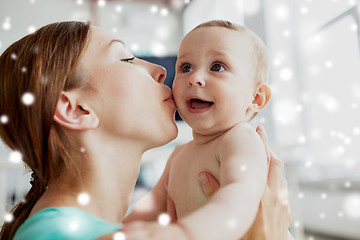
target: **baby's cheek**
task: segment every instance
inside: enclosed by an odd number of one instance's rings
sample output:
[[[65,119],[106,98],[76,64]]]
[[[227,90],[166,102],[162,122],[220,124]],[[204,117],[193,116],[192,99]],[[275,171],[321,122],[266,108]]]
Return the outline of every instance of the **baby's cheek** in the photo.
[[[179,101],[181,97],[181,91],[180,87],[176,84],[173,84],[173,88],[172,88],[174,100],[177,101]]]

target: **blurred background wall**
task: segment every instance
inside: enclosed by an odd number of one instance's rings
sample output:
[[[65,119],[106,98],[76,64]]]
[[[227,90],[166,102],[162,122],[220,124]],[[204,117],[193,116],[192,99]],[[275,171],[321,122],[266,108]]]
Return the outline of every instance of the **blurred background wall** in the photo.
[[[105,29],[123,41],[136,56],[164,65],[169,73],[165,84],[171,86],[178,47],[184,35],[195,26],[204,21],[214,19],[224,19],[245,25],[258,34],[265,42],[269,48],[272,62],[270,83],[274,92],[269,106],[251,122],[255,126],[261,122],[268,131],[272,148],[286,164],[286,176],[288,180],[293,221],[290,229],[296,239],[317,240],[326,239],[360,239],[360,64],[359,33],[360,9],[358,0],[106,0],[0,0],[0,54],[16,40],[51,22],[72,20],[85,21],[91,20],[95,24]],[[29,187],[28,181],[29,175],[21,164],[21,155],[0,143],[0,217],[6,219],[7,213],[14,202],[19,201]],[[180,133],[177,139],[165,146],[148,152],[144,155],[143,164],[136,193],[140,196],[156,183],[169,155],[175,146],[191,139],[191,131],[185,123],[179,120]],[[5,124],[10,121],[5,114],[0,113],[0,124]]]

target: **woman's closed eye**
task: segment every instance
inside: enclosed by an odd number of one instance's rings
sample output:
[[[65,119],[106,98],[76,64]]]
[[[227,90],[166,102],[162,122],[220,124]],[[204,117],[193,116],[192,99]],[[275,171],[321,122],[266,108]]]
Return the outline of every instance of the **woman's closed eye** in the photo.
[[[121,61],[131,63],[133,63],[133,59],[134,61],[135,57],[130,57],[132,58],[127,58],[121,59]]]
[[[226,69],[226,68],[223,64],[219,63],[213,63],[211,67],[210,68],[211,71],[217,71],[215,72],[225,71]]]

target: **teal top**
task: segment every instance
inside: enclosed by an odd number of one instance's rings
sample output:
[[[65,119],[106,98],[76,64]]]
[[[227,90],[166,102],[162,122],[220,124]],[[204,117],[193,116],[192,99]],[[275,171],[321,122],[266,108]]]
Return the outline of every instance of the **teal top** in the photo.
[[[111,224],[88,213],[79,209],[70,207],[60,207],[56,208],[46,208],[36,213],[24,222],[17,231],[13,240],[31,240],[35,239],[40,240],[73,240],[77,239],[86,240],[90,240],[95,239],[103,235],[119,230],[122,225],[120,224]]]

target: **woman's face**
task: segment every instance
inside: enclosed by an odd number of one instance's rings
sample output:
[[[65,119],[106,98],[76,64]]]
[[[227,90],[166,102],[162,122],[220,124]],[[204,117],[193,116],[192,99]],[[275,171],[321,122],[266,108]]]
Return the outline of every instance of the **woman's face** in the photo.
[[[159,146],[169,142],[177,136],[177,129],[174,120],[174,113],[176,108],[173,100],[171,91],[163,82],[166,76],[166,70],[162,67],[134,57],[125,47],[122,42],[98,27],[93,27],[91,32],[89,44],[80,62],[80,70],[84,75],[89,86],[85,89],[91,89],[85,93],[89,103],[99,119],[99,127],[106,136],[117,138],[120,136],[137,142],[144,141],[147,148]]]

